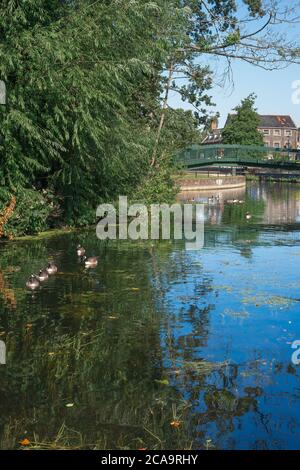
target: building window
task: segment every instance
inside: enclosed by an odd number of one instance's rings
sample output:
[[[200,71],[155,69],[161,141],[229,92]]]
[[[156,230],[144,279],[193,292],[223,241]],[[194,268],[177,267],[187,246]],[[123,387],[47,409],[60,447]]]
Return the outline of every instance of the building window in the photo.
[[[290,130],[286,130],[285,132],[285,136],[292,136],[292,131]]]
[[[266,135],[270,135],[270,130],[268,129],[263,129],[263,134]]]
[[[281,130],[279,129],[274,129],[274,136],[281,136]]]
[[[270,147],[270,142],[267,141],[264,143],[265,147]]]
[[[275,142],[274,144],[274,148],[280,148],[280,142]]]

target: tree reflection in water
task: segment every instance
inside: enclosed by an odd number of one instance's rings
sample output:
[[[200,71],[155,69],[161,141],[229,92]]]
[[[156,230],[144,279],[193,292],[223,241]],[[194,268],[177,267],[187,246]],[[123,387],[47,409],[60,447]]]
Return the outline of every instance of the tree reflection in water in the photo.
[[[28,439],[30,448],[147,448],[160,449],[209,448],[295,448],[299,439],[299,372],[290,362],[290,344],[299,335],[298,298],[299,280],[296,260],[300,243],[298,224],[267,225],[264,218],[266,203],[275,210],[279,193],[261,187],[257,190],[251,186],[246,201],[254,216],[250,224],[244,220],[242,207],[224,206],[220,225],[206,225],[205,248],[199,252],[186,252],[184,242],[98,242],[93,232],[85,232],[32,241],[1,244],[0,337],[7,345],[7,366],[0,366],[0,448],[19,448],[21,440]],[[54,259],[60,271],[32,295],[24,289],[26,278],[50,260]],[[100,256],[99,266],[93,271],[86,271],[74,254],[78,242]],[[288,207],[298,207],[298,192],[289,191],[289,197],[297,199]]]

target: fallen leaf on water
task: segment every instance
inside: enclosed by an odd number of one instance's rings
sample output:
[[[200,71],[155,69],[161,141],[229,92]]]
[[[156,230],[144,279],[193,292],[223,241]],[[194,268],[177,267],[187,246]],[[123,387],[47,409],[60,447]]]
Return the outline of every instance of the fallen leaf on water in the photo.
[[[113,320],[117,319],[119,317],[113,316],[109,316],[106,318]]]
[[[28,323],[27,325],[26,323],[26,328],[30,329],[31,327],[32,329],[33,325],[32,323]]]
[[[65,405],[67,406],[65,407],[68,407],[69,408],[74,406],[74,403],[69,403]]]
[[[133,286],[132,291],[140,291],[140,288],[134,288]]]
[[[23,446],[27,446],[31,444],[30,443],[29,439],[26,438],[21,441],[20,440],[20,444]]]
[[[53,352],[49,352],[48,355],[50,356],[54,356],[56,354]]]
[[[162,379],[164,380],[155,380],[156,383],[163,385],[169,385],[169,381],[166,379]]]
[[[181,423],[180,421],[175,420],[171,422],[170,425],[175,428],[176,428],[180,427]]]

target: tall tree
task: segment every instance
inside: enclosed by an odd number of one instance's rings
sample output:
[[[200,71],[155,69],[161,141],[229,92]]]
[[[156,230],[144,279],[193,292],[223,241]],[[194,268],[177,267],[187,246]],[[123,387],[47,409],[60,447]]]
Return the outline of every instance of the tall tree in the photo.
[[[89,1],[31,0],[24,2],[5,0],[0,7],[1,26],[0,35],[1,45],[0,78],[5,80],[7,87],[7,106],[0,109],[0,179],[2,183],[0,198],[6,204],[12,194],[17,195],[17,207],[26,192],[30,191],[29,198],[34,197],[32,191],[43,190],[43,194],[54,194],[66,223],[86,223],[91,221],[95,213],[95,208],[103,199],[115,197],[120,191],[128,194],[148,171],[149,150],[155,137],[149,127],[149,116],[157,104],[160,91],[160,75],[168,45],[163,33],[168,10],[165,2],[133,2],[129,0],[116,0],[100,2]]]
[[[256,97],[253,93],[246,98],[234,109],[236,113],[229,115],[226,125],[222,133],[222,140],[224,144],[253,145],[264,145],[263,137],[261,133],[258,129],[260,119],[254,106]]]

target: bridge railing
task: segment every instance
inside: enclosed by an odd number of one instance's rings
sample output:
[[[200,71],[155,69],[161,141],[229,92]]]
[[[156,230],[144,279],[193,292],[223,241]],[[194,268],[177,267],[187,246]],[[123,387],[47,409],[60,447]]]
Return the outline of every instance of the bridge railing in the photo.
[[[249,164],[254,163],[257,165],[260,163],[280,166],[290,162],[296,162],[299,156],[300,159],[300,150],[294,149],[284,149],[267,147],[255,146],[225,145],[210,145],[202,146],[193,144],[189,147],[178,152],[175,157],[175,162],[188,166],[192,166],[198,164],[215,164],[224,162],[241,164],[245,163]]]

